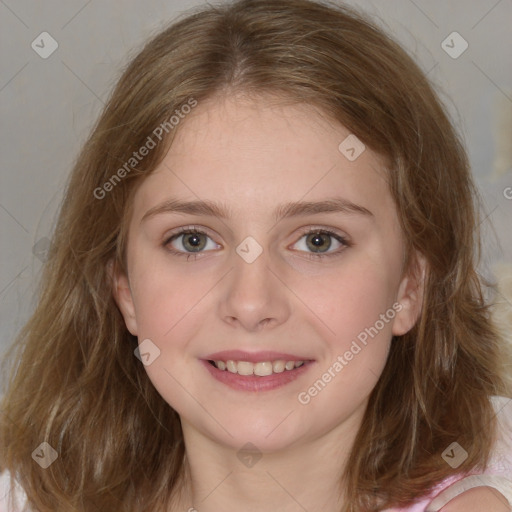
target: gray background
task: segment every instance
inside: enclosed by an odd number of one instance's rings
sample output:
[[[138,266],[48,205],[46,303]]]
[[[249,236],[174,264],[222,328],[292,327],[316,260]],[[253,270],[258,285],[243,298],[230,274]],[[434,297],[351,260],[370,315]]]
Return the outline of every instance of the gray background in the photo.
[[[38,2],[31,0],[0,0],[1,69],[0,74],[1,144],[0,203],[0,355],[11,342],[35,305],[35,286],[41,271],[45,245],[50,237],[66,180],[79,149],[88,134],[123,66],[145,40],[187,9],[205,2],[152,0],[144,1],[67,0]],[[434,81],[458,129],[463,135],[485,204],[483,230],[485,235],[484,256],[480,271],[484,276],[496,278],[500,284],[499,307],[496,313],[510,335],[512,323],[512,229],[512,172],[512,34],[509,27],[512,16],[512,0],[445,1],[405,0],[370,1],[346,2],[377,16],[380,24],[396,37]],[[44,60],[30,45],[42,32],[47,32],[59,43],[56,51]],[[452,58],[440,45],[455,30],[468,42],[468,49],[457,58]],[[446,44],[460,48],[460,41],[448,39]]]

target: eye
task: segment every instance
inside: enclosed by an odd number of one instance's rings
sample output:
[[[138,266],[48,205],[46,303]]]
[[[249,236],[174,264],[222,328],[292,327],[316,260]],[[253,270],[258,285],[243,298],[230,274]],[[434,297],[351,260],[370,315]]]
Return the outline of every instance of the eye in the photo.
[[[172,253],[178,256],[196,257],[195,253],[204,252],[205,249],[208,250],[219,248],[204,231],[194,228],[187,227],[189,228],[182,228],[164,241],[163,245]]]
[[[318,228],[310,228],[303,232],[303,235],[295,245],[299,245],[299,250],[306,252],[312,251],[308,255],[309,258],[318,258],[336,256],[340,254],[345,248],[350,246],[350,245],[346,238],[330,230]],[[334,246],[334,250],[328,251]]]
[[[302,237],[293,245],[299,245],[298,250],[307,253],[307,257],[313,259],[336,256],[340,254],[346,247],[352,246],[345,237],[339,234],[324,228],[309,228],[304,231]],[[219,248],[220,246],[214,242],[205,231],[192,227],[183,227],[177,232],[173,234],[163,242],[163,246],[174,255],[179,256],[187,256],[187,262],[190,257],[196,259],[200,253]]]

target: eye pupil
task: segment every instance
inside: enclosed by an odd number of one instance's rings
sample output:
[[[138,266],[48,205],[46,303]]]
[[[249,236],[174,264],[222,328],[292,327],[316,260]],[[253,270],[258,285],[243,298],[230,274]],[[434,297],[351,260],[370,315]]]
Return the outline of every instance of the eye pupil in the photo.
[[[187,249],[191,248],[197,252],[197,249],[201,250],[204,246],[204,242],[201,241],[201,235],[199,234],[189,234],[188,236],[184,237],[183,243],[184,245]],[[189,245],[189,247],[186,246]]]
[[[325,251],[329,249],[331,245],[330,238],[326,235],[319,233],[315,233],[309,236],[308,235],[307,240],[312,243],[313,247],[318,249],[319,248],[325,247]],[[325,243],[326,241],[327,239],[327,244]]]

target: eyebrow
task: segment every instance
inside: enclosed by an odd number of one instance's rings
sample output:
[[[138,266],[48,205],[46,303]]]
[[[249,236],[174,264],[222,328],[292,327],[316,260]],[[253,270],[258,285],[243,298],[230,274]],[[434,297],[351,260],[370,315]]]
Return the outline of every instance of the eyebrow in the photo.
[[[365,207],[354,203],[346,199],[338,197],[334,197],[325,200],[312,202],[305,201],[284,203],[276,208],[273,213],[274,221],[292,217],[312,215],[324,213],[333,213],[356,214],[362,215],[370,218],[374,217],[373,213]],[[200,215],[218,217],[216,218],[226,219],[232,216],[229,208],[221,203],[207,200],[187,201],[183,201],[176,199],[170,199],[148,210],[141,219],[141,223],[159,214],[168,213],[181,213],[200,216]]]

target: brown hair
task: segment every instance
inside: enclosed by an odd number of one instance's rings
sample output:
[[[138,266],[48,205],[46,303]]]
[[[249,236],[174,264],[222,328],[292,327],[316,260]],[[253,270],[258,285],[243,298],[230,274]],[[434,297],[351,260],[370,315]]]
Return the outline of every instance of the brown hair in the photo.
[[[413,330],[393,340],[385,369],[373,391],[346,469],[346,512],[369,511],[411,503],[449,475],[485,465],[493,440],[493,410],[489,396],[510,394],[500,363],[505,349],[490,317],[476,269],[479,255],[478,211],[466,154],[431,85],[416,64],[396,43],[353,9],[305,0],[244,0],[197,9],[153,38],[127,67],[76,162],[67,189],[45,267],[37,309],[15,342],[16,357],[2,406],[0,430],[0,465],[20,481],[32,506],[41,511],[164,511],[181,480],[185,449],[178,415],[154,388],[133,351],[137,340],[128,332],[113,297],[109,261],[125,270],[126,227],[132,198],[139,184],[162,160],[177,131],[169,129],[163,141],[110,187],[106,198],[93,193],[104,185],[159,126],[191,98],[200,103],[228,91],[258,94],[272,93],[286,101],[315,105],[324,115],[344,125],[371,149],[384,156],[389,163],[388,179],[407,244],[407,263],[414,264],[414,254],[423,254],[427,263],[423,310]],[[30,454],[44,440],[58,452],[59,459],[44,471],[33,461]],[[441,457],[442,451],[455,440],[468,451],[468,459],[455,471]]]

